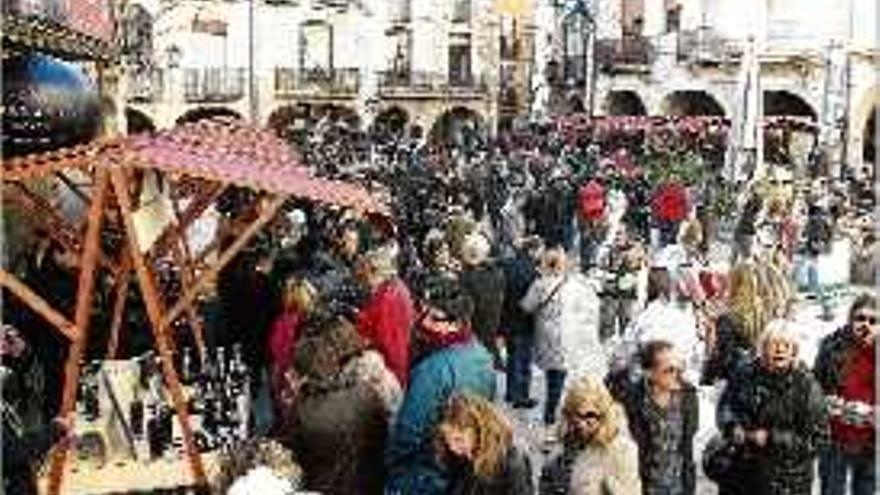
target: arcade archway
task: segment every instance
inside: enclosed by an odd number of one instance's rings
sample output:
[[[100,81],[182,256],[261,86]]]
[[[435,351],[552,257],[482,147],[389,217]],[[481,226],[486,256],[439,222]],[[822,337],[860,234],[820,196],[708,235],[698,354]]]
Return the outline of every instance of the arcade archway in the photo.
[[[127,134],[132,135],[130,134],[150,133],[155,132],[156,128],[152,119],[144,113],[134,108],[126,107],[125,112]]]
[[[606,97],[604,104],[605,114],[613,116],[642,116],[647,115],[647,110],[641,98],[635,91],[629,90],[623,90],[619,91],[610,91]]]
[[[398,106],[393,106],[377,114],[373,124],[373,130],[380,135],[402,136],[405,132],[409,119],[408,113],[403,109]]]
[[[466,107],[457,106],[450,109],[441,114],[436,120],[433,125],[430,136],[433,141],[437,141],[467,146],[475,141],[478,137],[483,127],[483,121],[480,115],[475,111]]]
[[[225,107],[197,107],[186,112],[176,119],[176,123],[177,125],[196,122],[205,119],[219,117],[225,117],[235,119],[244,119],[238,112]]]
[[[661,106],[662,111],[664,115],[673,116],[724,116],[725,112],[723,107],[708,91],[691,90],[674,91],[665,97]]]
[[[817,121],[817,113],[810,104],[801,97],[788,91],[782,90],[769,90],[764,92],[764,116],[781,116],[804,117],[808,118],[813,121]]]

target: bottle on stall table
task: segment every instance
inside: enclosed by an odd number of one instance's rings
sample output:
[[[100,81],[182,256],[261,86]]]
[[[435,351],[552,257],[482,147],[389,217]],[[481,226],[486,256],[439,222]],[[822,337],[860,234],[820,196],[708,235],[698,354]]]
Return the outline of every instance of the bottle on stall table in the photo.
[[[221,382],[225,379],[226,371],[226,357],[225,348],[221,346],[217,348],[216,365],[216,379]]]
[[[181,381],[184,386],[188,386],[192,384],[194,379],[193,365],[192,360],[191,354],[191,350],[189,347],[185,347],[183,352],[181,368]]]

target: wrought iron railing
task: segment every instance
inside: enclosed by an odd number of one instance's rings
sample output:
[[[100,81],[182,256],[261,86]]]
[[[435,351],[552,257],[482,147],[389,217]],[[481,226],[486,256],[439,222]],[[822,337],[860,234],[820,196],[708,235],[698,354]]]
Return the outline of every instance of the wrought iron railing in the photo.
[[[161,99],[164,93],[165,83],[164,77],[166,73],[158,68],[136,69],[130,71],[127,76],[127,99],[132,102],[139,103],[150,103]]]
[[[627,36],[617,39],[602,39],[597,41],[595,49],[596,60],[599,67],[606,71],[616,71],[627,70],[627,68],[642,69],[646,68],[652,64],[656,57],[656,52],[652,43],[647,38],[640,36]]]
[[[722,38],[712,29],[708,27],[702,27],[697,29],[679,32],[676,49],[677,58],[679,62],[684,62],[706,64],[731,62],[742,55],[741,47],[732,40]]]
[[[358,68],[316,68],[299,70],[291,68],[277,67],[275,71],[275,93],[281,95],[307,92],[346,95],[353,95],[358,93],[360,84],[360,73]]]
[[[184,94],[186,102],[226,102],[238,100],[244,96],[246,81],[246,69],[240,68],[210,67],[212,68],[193,68],[184,70]]]
[[[485,76],[481,75],[476,77],[471,73],[456,77],[452,77],[445,73],[420,71],[385,71],[379,73],[378,81],[380,94],[386,95],[405,94],[438,94],[461,93],[475,93],[482,94],[488,92],[488,86]]]

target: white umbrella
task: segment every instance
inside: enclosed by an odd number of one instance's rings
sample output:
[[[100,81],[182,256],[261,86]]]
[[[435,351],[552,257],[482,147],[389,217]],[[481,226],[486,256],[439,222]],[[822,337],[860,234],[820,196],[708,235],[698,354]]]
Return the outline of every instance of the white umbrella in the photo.
[[[754,176],[760,164],[761,149],[763,145],[762,132],[760,124],[762,111],[761,106],[760,63],[756,51],[754,38],[750,38],[746,46],[742,59],[738,86],[738,90],[726,160],[726,177],[735,182],[740,182]]]

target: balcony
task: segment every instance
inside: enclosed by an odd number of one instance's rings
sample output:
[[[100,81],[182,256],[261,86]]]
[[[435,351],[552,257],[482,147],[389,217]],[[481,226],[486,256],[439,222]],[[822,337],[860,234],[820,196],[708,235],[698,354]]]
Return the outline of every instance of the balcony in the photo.
[[[382,97],[391,98],[423,98],[442,97],[479,98],[488,94],[488,85],[484,76],[475,77],[470,75],[464,77],[452,78],[446,73],[416,71],[406,72],[386,71],[379,73],[379,93]]]
[[[735,41],[722,38],[712,29],[707,27],[703,27],[694,30],[682,31],[678,33],[676,55],[678,62],[699,65],[718,65],[737,62],[742,55],[742,49]]]
[[[321,68],[298,70],[292,68],[276,67],[275,72],[275,95],[282,98],[301,96],[352,97],[357,95],[360,86],[359,69],[355,68],[347,68],[327,69]]]
[[[226,103],[235,101],[244,97],[246,78],[246,70],[242,68],[200,68],[196,69],[184,69],[185,80],[184,93],[185,100],[189,103]]]
[[[164,93],[164,74],[162,70],[154,68],[129,72],[127,76],[127,98],[129,102],[136,103],[150,103],[155,102],[161,99]]]
[[[609,73],[645,73],[650,72],[650,67],[656,58],[656,52],[652,44],[647,38],[639,36],[628,36],[620,39],[602,39],[597,41],[595,48],[596,61],[600,70]]]

